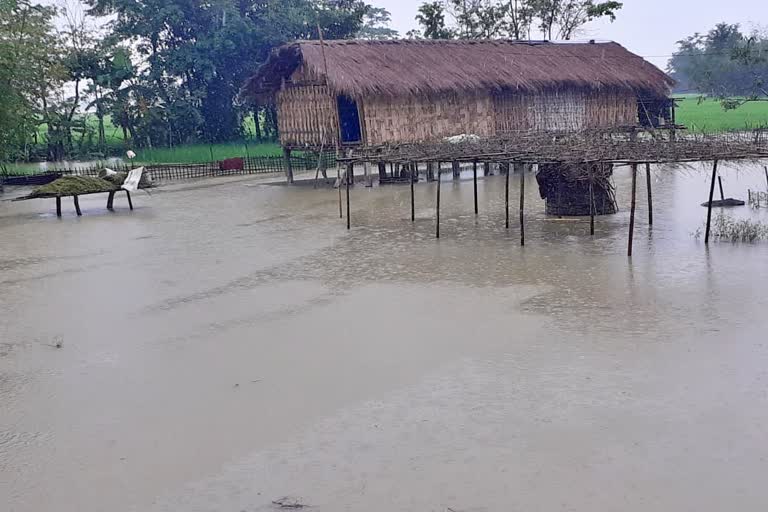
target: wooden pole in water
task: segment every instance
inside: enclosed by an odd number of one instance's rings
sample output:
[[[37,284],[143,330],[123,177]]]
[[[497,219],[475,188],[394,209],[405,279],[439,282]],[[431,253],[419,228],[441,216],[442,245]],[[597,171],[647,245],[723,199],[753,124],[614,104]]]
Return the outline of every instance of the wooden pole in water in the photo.
[[[653,215],[652,192],[652,187],[651,174],[650,163],[646,163],[646,178],[648,201],[648,211],[649,225],[652,226],[653,224]]]
[[[524,196],[525,186],[525,166],[521,167],[520,180],[520,195],[519,216],[521,239],[521,246],[525,246],[524,206],[524,202],[525,194]]]
[[[722,200],[724,201],[725,197],[724,198],[724,194],[721,176],[718,176],[718,180],[719,188],[721,199]]]
[[[126,190],[126,194],[129,205],[129,209],[131,210],[135,209],[133,207],[130,191]]]
[[[74,195],[73,198],[75,209],[78,216],[80,216],[82,215],[79,203],[79,199],[77,195]]]
[[[594,171],[590,170],[589,185],[589,190],[590,212],[590,236],[595,236],[595,213],[594,194],[593,185],[594,179],[593,172]]]
[[[62,211],[61,204],[61,197],[56,196],[56,207],[57,217],[61,217],[62,216],[61,209]]]
[[[294,181],[292,166],[291,159],[291,149],[287,148],[283,148],[284,164],[284,170],[286,175],[287,183],[292,184]]]
[[[715,184],[715,180],[717,176],[717,170],[718,162],[716,159],[713,164],[713,167],[709,197],[705,237],[705,244],[709,243],[711,223],[712,206]]]
[[[439,239],[440,237],[440,199],[441,177],[441,162],[438,162],[437,177],[437,186],[436,209],[436,238]]]
[[[768,166],[765,166],[764,168],[766,179],[767,185],[768,187]]]
[[[342,195],[341,189],[342,183],[341,173],[339,164],[337,164],[337,172],[338,192],[338,196],[339,202],[338,200],[339,210],[339,219],[343,218]]]
[[[509,172],[507,172],[505,176],[505,225],[506,229],[509,229],[509,184]]]
[[[633,240],[635,219],[636,203],[636,193],[637,171],[637,164],[633,162],[632,167],[632,183],[631,202],[630,219],[628,243],[628,256],[631,257],[633,252]]]
[[[346,190],[346,204],[347,226],[347,230],[351,229],[350,208],[350,176],[351,172],[350,170],[353,166],[353,164],[349,164],[347,168]]]
[[[418,177],[417,166],[418,164],[414,162],[413,167],[413,172],[410,176],[410,185],[411,207],[411,218],[412,222],[415,222],[415,205],[414,184],[414,180],[417,175]]]
[[[475,215],[478,215],[478,206],[477,183],[477,163],[476,159],[473,163],[473,175],[474,197],[474,211]]]

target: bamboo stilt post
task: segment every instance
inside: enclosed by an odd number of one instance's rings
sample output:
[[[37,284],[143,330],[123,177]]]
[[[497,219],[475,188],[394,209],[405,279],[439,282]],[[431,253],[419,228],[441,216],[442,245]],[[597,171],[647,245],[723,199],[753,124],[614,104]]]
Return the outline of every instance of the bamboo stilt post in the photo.
[[[652,191],[652,187],[651,172],[650,163],[646,163],[646,182],[647,186],[648,206],[648,210],[649,226],[653,226],[653,212]]]
[[[287,183],[292,184],[294,181],[292,166],[291,159],[291,150],[288,148],[283,148],[284,164],[284,168],[286,175]]]
[[[418,175],[417,166],[418,164],[414,162],[413,167],[414,172],[411,175],[409,180],[410,182],[410,188],[411,210],[411,221],[415,223],[415,203],[414,184],[414,180]]]
[[[342,182],[341,173],[339,164],[337,164],[337,173],[338,193],[339,219],[343,218],[342,198],[342,194],[341,190]]]
[[[473,180],[474,202],[474,212],[477,216],[479,212],[478,205],[477,180],[477,161],[473,161]]]
[[[483,167],[483,172],[486,177],[491,175],[491,166],[490,162],[484,162]]]
[[[510,172],[506,172],[505,177],[505,225],[506,229],[509,229],[509,176]]]
[[[594,178],[593,173],[590,169],[589,188],[590,214],[590,236],[595,236],[595,214],[594,191]]]
[[[111,211],[112,209],[113,211],[113,204],[114,200],[115,192],[110,192],[108,195],[107,205],[107,209]]]
[[[62,216],[61,197],[56,197],[56,209],[57,217],[61,217]]]
[[[132,199],[130,193],[130,191],[126,190],[126,194],[129,205],[129,209],[131,210],[135,209],[133,208]]]
[[[705,244],[709,243],[711,223],[712,206],[715,184],[715,182],[717,175],[718,160],[714,160],[713,167],[709,197],[705,237]]]
[[[79,203],[79,198],[77,195],[73,195],[73,200],[76,212],[78,216],[81,216],[82,215]]]
[[[349,164],[347,171],[347,179],[345,180],[346,184],[346,204],[347,226],[348,231],[351,229],[350,208],[350,176],[351,172],[350,168],[352,168],[353,164]]]
[[[633,162],[632,167],[632,186],[631,199],[630,222],[629,226],[628,249],[628,256],[631,257],[633,252],[633,242],[635,218],[636,204],[636,193],[637,171],[637,164]]]
[[[520,195],[519,216],[521,239],[521,246],[525,246],[525,236],[524,213],[525,185],[525,172],[523,167],[520,173]]]
[[[764,169],[766,178],[767,186],[768,188],[768,166],[765,166]]]
[[[721,176],[718,176],[719,191],[720,191],[721,200],[723,200],[725,199]]]
[[[453,179],[457,181],[460,177],[461,170],[459,161],[453,161],[452,163],[452,167]]]
[[[440,199],[441,177],[441,162],[438,162],[437,167],[437,186],[436,209],[436,238],[439,239],[440,237]]]

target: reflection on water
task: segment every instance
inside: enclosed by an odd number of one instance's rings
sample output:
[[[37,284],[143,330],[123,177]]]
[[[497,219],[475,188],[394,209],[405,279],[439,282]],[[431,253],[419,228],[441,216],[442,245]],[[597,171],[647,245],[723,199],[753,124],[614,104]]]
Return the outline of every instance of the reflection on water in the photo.
[[[767,245],[705,245],[690,236],[704,220],[709,166],[654,170],[654,227],[648,228],[644,179],[640,180],[634,258],[626,259],[629,193],[628,169],[616,170],[620,214],[598,219],[596,237],[590,238],[588,220],[547,219],[532,175],[526,185],[526,247],[520,248],[518,226],[504,230],[503,177],[489,177],[479,182],[480,215],[472,214],[472,181],[442,182],[441,240],[434,240],[434,183],[416,186],[416,222],[411,224],[409,187],[353,188],[351,232],[339,221],[336,191],[266,186],[251,179],[215,181],[212,186],[175,186],[135,198],[137,210],[108,213],[100,196],[81,199],[84,216],[56,219],[48,202],[0,203],[0,471],[0,495],[13,511],[74,510],[163,510],[260,510],[280,495],[299,493],[321,510],[501,510],[515,504],[523,509],[674,509],[697,503],[697,510],[715,510],[724,503],[707,497],[707,489],[730,504],[751,508],[768,500],[759,482],[767,468],[768,382],[765,340],[768,272]],[[766,185],[760,167],[724,169],[726,196],[741,197]],[[729,212],[768,222],[768,210],[741,208]],[[516,179],[510,181],[513,212],[518,198]],[[51,345],[58,336],[65,341],[60,350]]]

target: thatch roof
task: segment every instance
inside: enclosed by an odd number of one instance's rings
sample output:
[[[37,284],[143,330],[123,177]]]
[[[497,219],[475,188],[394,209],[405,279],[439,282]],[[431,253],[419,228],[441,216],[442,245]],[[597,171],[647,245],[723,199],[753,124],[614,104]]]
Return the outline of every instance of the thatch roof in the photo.
[[[609,89],[631,91],[642,97],[667,96],[674,82],[658,68],[616,43],[564,43],[497,40],[389,40],[383,41],[334,40],[325,42],[325,59],[320,41],[301,41],[276,48],[267,61],[247,83],[243,92],[246,97],[274,94],[302,63],[312,75],[327,83],[335,93],[360,98],[370,95],[432,95],[446,92],[495,91],[509,90],[525,92],[574,88],[597,90]]]

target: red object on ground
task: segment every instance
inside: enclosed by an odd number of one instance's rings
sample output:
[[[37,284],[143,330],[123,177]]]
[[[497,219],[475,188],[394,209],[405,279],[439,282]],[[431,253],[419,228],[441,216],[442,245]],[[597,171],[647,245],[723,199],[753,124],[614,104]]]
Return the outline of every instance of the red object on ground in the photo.
[[[242,170],[244,167],[244,159],[240,157],[236,158],[232,158],[223,160],[219,162],[219,167],[221,171],[234,170]]]

